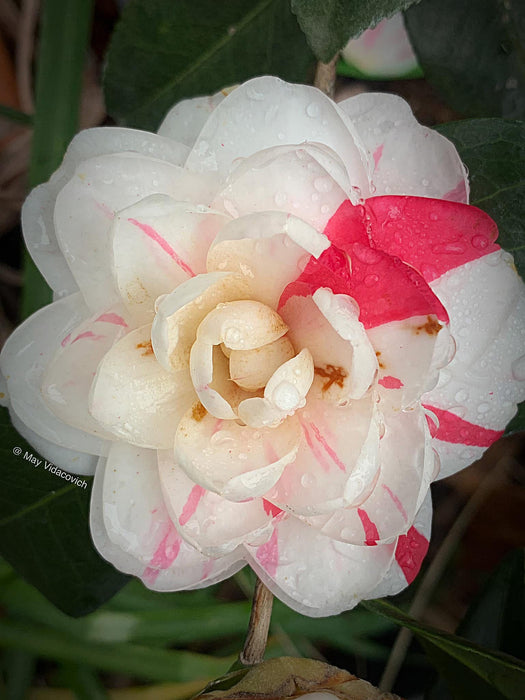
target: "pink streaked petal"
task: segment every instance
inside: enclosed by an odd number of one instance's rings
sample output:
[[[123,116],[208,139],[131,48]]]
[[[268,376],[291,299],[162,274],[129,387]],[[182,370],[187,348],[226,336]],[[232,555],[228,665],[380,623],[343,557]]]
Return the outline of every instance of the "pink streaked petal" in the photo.
[[[505,431],[492,430],[469,422],[463,419],[451,411],[445,410],[426,404],[423,406],[435,415],[439,422],[439,426],[435,434],[436,438],[443,441],[471,446],[488,447],[501,437]]]
[[[163,249],[188,276],[193,277],[195,274],[189,265],[175,252],[171,246],[152,226],[140,222],[133,218],[128,218],[127,221],[136,226]]]
[[[206,492],[204,488],[196,484],[192,489],[184,506],[181,514],[179,517],[179,523],[183,527],[194,514],[201,499]]]
[[[455,187],[447,192],[443,195],[443,199],[453,202],[464,203],[468,203],[468,194],[466,185],[464,180],[460,180]]]
[[[428,540],[416,527],[412,526],[405,535],[401,535],[398,539],[395,552],[395,557],[398,564],[402,570],[408,584],[412,583],[419,571],[423,560],[428,550],[429,544]]]
[[[450,270],[500,249],[495,242],[498,233],[496,224],[486,213],[475,207],[454,202],[418,197],[382,196],[367,200],[365,207],[370,219],[370,239],[372,244],[391,255],[396,256],[419,271],[428,283]]]
[[[376,546],[379,539],[380,539],[378,530],[376,525],[370,518],[365,510],[361,508],[357,508],[357,513],[362,523],[365,536],[365,544],[368,546]]]
[[[379,379],[378,382],[380,385],[387,389],[398,389],[404,386],[403,382],[399,379],[392,376],[388,375]]]
[[[95,320],[98,322],[104,322],[124,327],[128,327],[127,322],[118,314],[112,312],[110,313],[105,313],[101,315]]]
[[[384,144],[380,144],[374,151],[373,153],[373,157],[376,169],[382,156],[383,151],[384,147]]]
[[[275,576],[279,562],[279,551],[277,530],[274,530],[269,540],[257,548],[255,556],[257,560],[268,574],[272,577]]]
[[[169,568],[173,563],[179,554],[181,546],[182,540],[179,534],[171,522],[166,522],[166,533],[159,544],[152,557],[149,566],[143,571],[143,579],[146,585],[153,585],[155,582],[161,570]]]
[[[76,336],[71,342],[72,344],[80,340],[91,339],[89,340],[98,341],[103,340],[107,337],[102,334],[96,334],[91,331],[84,331]]]

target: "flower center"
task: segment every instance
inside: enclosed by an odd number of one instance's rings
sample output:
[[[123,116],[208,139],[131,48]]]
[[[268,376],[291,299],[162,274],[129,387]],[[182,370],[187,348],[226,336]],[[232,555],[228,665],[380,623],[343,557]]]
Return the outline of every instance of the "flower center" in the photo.
[[[280,316],[267,305],[251,300],[242,300],[218,304],[199,325],[196,338],[190,353],[190,373],[195,390],[203,407],[218,419],[240,419],[252,427],[275,426],[305,404],[307,393],[313,381],[314,372],[311,354],[305,349],[296,355],[292,344],[286,335],[288,328]]]

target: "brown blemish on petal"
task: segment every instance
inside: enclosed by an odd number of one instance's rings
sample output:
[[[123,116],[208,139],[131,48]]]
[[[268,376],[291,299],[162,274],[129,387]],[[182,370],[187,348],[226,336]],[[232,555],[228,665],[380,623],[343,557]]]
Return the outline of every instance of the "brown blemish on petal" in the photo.
[[[138,344],[136,346],[137,349],[144,349],[144,352],[140,353],[144,356],[152,355],[154,353],[151,341],[152,340],[148,340]]]
[[[442,325],[438,322],[436,318],[431,316],[427,316],[427,322],[415,328],[415,334],[418,335],[422,330],[430,336],[433,336],[438,334],[442,327]]]
[[[193,405],[192,410],[192,419],[196,421],[196,422],[200,422],[204,418],[207,413],[206,409],[199,401]]]
[[[384,369],[385,367],[384,363],[380,360],[381,353],[380,351],[376,351],[376,353],[375,353],[378,360],[378,364],[379,368]]]
[[[334,384],[342,388],[344,383],[344,379],[348,376],[346,371],[341,367],[337,367],[327,363],[326,368],[318,367],[314,367],[314,373],[323,378],[328,380],[323,384],[322,391],[324,393]]]

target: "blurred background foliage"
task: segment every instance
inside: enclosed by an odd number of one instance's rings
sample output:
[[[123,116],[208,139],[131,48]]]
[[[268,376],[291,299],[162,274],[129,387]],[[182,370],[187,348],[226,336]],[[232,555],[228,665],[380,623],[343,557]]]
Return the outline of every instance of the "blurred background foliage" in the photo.
[[[351,38],[402,8],[410,39],[425,77],[414,80],[369,81],[338,77],[336,100],[373,89],[398,93],[409,102],[417,118],[453,140],[470,171],[473,203],[487,211],[498,223],[502,244],[514,253],[517,267],[524,274],[525,162],[525,110],[525,9],[516,0],[373,0],[367,4],[348,0],[152,0],[0,0],[0,343],[24,317],[50,300],[49,290],[23,250],[19,225],[20,207],[29,188],[47,179],[59,163],[70,139],[79,128],[114,123],[155,130],[167,109],[180,98],[213,92],[256,75],[271,73],[292,81],[312,83],[316,60],[329,61]],[[125,700],[173,700],[189,698],[230,667],[241,648],[248,622],[254,576],[246,569],[224,583],[196,592],[157,595],[100,560],[91,543],[87,525],[89,489],[83,490],[12,455],[13,446],[26,446],[0,411],[1,490],[0,497],[0,589],[0,693],[10,700],[42,700],[118,698]],[[304,618],[275,601],[267,656],[304,656],[327,661],[396,692],[410,699],[525,698],[525,622],[524,589],[525,500],[523,481],[525,415],[522,407],[506,436],[472,467],[433,487],[435,511],[431,549],[420,576],[409,589],[392,601],[372,601],[338,617],[319,619]]]

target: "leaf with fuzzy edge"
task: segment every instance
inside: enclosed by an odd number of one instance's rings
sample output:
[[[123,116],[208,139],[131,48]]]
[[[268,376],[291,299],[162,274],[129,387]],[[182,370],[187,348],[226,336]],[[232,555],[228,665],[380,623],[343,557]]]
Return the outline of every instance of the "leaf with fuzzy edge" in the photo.
[[[297,16],[299,24],[318,60],[328,62],[343,48],[350,39],[354,38],[367,29],[376,26],[379,21],[407,8],[419,0],[370,0],[364,3],[357,0],[292,0],[292,10]]]

